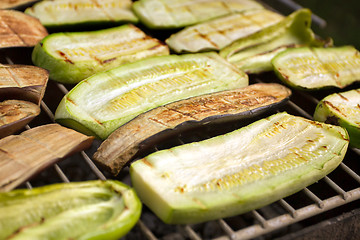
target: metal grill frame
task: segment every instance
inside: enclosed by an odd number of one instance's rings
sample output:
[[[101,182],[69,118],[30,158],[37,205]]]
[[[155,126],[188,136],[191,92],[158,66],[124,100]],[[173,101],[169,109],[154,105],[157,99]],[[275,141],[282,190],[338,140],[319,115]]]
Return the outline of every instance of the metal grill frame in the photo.
[[[278,201],[265,207],[242,215],[236,216],[236,220],[244,222],[249,222],[248,218],[251,218],[252,224],[240,228],[232,226],[230,219],[221,219],[211,222],[215,225],[222,231],[221,235],[214,238],[216,240],[250,239],[262,236],[282,229],[288,226],[321,214],[332,209],[349,204],[349,203],[360,199],[360,176],[353,169],[343,162],[335,171],[341,171],[356,184],[350,189],[344,189],[328,175],[320,181],[328,187],[333,190],[334,194],[323,199],[308,187],[295,194],[301,194],[307,197],[309,201],[306,205],[299,208],[294,206],[285,198]],[[131,232],[140,232],[143,237],[150,240],[156,240],[160,238],[165,238],[169,239],[179,237],[195,240],[205,239],[197,229],[197,225],[181,225],[168,227],[175,230],[165,236],[158,236],[151,230],[143,216],[142,216],[137,225]],[[101,171],[93,162],[88,153],[83,150],[80,154],[83,159],[91,172],[95,175],[97,179],[106,180],[106,174]],[[289,101],[286,106],[305,118],[312,119],[312,116],[300,106],[292,101]],[[54,122],[54,114],[46,102],[42,101],[41,106],[42,111],[45,112],[48,118],[48,123]],[[69,178],[58,164],[54,164],[54,168],[59,178],[62,182],[70,182]],[[275,208],[281,208],[281,214],[274,214],[270,217],[265,216],[266,208]],[[57,91],[64,95],[69,91],[64,85],[57,83],[53,83]],[[290,4],[289,6],[295,9],[300,7],[291,0],[277,0],[280,2]],[[316,105],[319,100],[311,95],[305,95],[306,98]],[[359,158],[360,149],[350,148],[351,154]],[[9,56],[5,56],[6,64],[16,64]],[[23,185],[30,189],[33,187],[30,180]],[[255,77],[254,82],[262,82],[261,77]],[[320,24],[324,24],[323,20],[319,18]],[[246,220],[238,220],[245,216],[246,214]],[[128,178],[127,173],[121,180]],[[31,129],[28,124],[25,129]],[[147,214],[152,214],[148,210]],[[180,144],[183,142],[179,139]],[[127,239],[127,235],[123,238]]]

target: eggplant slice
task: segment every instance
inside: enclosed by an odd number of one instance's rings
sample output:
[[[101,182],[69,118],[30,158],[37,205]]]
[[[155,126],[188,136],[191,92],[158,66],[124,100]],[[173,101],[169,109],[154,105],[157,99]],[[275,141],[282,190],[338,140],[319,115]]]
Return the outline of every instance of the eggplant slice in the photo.
[[[169,48],[158,40],[147,35],[138,28],[131,24],[127,24],[121,26],[103,30],[85,32],[57,33],[51,34],[45,38],[38,44],[35,47],[32,54],[32,60],[35,65],[49,70],[51,79],[59,82],[73,84],[77,83],[86,78],[96,73],[114,68],[126,63],[133,62],[149,57],[154,56],[169,55]]]
[[[279,84],[267,84],[254,84],[244,88],[199,96],[176,102],[156,108],[141,115],[114,131],[101,145],[93,157],[96,162],[114,175],[117,175],[120,171],[132,158],[138,151],[146,146],[148,141],[152,143],[156,142],[156,138],[163,138],[163,135],[176,133],[209,123],[230,121],[253,117],[271,109],[279,107],[287,101],[291,94],[289,89]]]
[[[39,67],[23,65],[0,65],[0,101],[11,99],[16,99],[28,101],[32,102],[39,105],[44,95],[46,88],[49,76],[48,71]]]
[[[14,133],[25,127],[25,125],[29,123],[35,117],[40,114],[40,107],[33,103],[27,101],[17,100],[7,100],[0,103],[0,138],[5,137]]]
[[[94,137],[89,137],[75,131],[61,126],[57,124],[48,124],[25,131],[18,135],[13,135],[0,139],[0,191],[8,191],[16,187],[27,180],[32,176],[38,172],[60,160],[75,153],[85,149],[91,146]]]
[[[327,123],[341,126],[347,129],[350,137],[350,145],[357,148],[360,148],[360,89],[355,89],[349,91],[338,93],[331,94],[320,101],[317,106],[314,113],[314,120],[321,121]]]
[[[163,222],[174,224],[182,224],[195,223],[237,215],[266,205],[297,192],[321,179],[335,169],[342,161],[348,148],[349,140],[346,130],[341,127],[309,120],[282,112],[271,116],[229,133],[202,141],[183,145],[169,149],[156,152],[131,164],[130,173],[133,186],[144,204],[148,206]]]
[[[32,47],[36,45],[41,40],[48,35],[47,31],[38,19],[23,13],[19,11],[13,10],[0,10],[0,48],[19,47]]]

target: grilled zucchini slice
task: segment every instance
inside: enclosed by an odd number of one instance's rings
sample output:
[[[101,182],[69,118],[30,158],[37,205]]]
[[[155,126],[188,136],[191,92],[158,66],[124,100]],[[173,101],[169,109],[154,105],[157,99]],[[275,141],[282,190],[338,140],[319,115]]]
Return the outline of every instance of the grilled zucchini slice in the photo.
[[[360,52],[351,46],[341,46],[343,47],[323,48],[309,48],[289,49],[275,57],[272,62],[275,72],[281,80],[292,87],[307,90],[314,90],[332,87],[343,88],[351,84],[356,81],[360,80]]]
[[[32,62],[36,65],[49,70],[51,79],[60,82],[74,84],[98,72],[108,70],[126,63],[133,62],[147,57],[163,55],[169,55],[169,48],[158,40],[147,35],[138,28],[131,24],[118,27],[102,30],[86,32],[58,33],[51,34],[35,46],[32,55]]]
[[[165,104],[187,98],[204,94],[248,86],[248,78],[245,73],[237,69],[215,53],[199,53],[178,56],[174,55],[154,57],[123,65],[114,69],[96,74],[82,81],[64,96],[55,113],[55,119],[60,123],[78,130],[78,131],[104,139],[117,128],[144,112]]]
[[[325,43],[319,40],[316,40],[313,32],[310,27],[311,25],[311,11],[308,9],[301,9],[294,12],[278,23],[261,30],[244,38],[238,40],[234,42],[220,51],[220,55],[235,65],[240,69],[248,73],[259,73],[265,71],[269,71],[273,69],[271,61],[276,55],[290,47],[296,47],[305,45],[320,46]]]
[[[283,112],[258,121],[238,130],[200,142],[196,142],[157,152],[133,163],[130,168],[132,183],[140,198],[156,215],[166,223],[193,223],[231,216],[246,212],[263,206],[294,193],[324,177],[338,166],[346,153],[349,139],[346,130],[341,127],[312,121],[300,117],[296,117]]]
[[[276,23],[283,19],[283,16],[274,12],[264,9],[247,11],[240,13],[235,13],[222,17],[192,26],[186,28],[170,36],[170,38],[166,39],[166,42],[172,50],[179,53],[184,52],[196,52],[212,50],[219,50],[230,44],[234,41],[247,36],[260,30]]]
[[[314,120],[321,121],[327,123],[341,126],[347,129],[350,137],[350,145],[357,148],[360,148],[360,89],[356,89],[344,92],[332,94],[326,97],[319,102],[315,110],[314,115]]]
[[[195,24],[232,13],[237,12],[242,12],[254,9],[261,9],[264,7],[257,2],[252,0],[230,0],[226,1],[218,0],[169,0],[165,1],[159,0],[140,0],[133,3],[133,10],[143,24],[152,29],[164,29],[179,28]]]
[[[76,182],[55,184],[36,188],[30,190],[26,189],[21,189],[6,193],[0,193],[0,239],[55,239],[59,240],[74,239],[90,239],[94,240],[99,239],[115,240],[126,234],[135,224],[138,220],[140,216],[142,206],[134,190],[128,186],[118,181],[113,180],[99,181]]]
[[[125,23],[137,23],[138,19],[131,10],[132,4],[132,0],[53,0],[51,1],[41,1],[26,9],[24,13],[38,18],[43,25],[48,28],[61,28],[93,26],[95,24],[117,25]]]

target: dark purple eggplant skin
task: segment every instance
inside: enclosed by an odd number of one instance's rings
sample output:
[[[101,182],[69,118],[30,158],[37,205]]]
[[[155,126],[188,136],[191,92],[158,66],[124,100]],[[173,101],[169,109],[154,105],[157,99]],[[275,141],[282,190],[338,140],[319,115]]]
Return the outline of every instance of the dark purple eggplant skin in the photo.
[[[283,85],[272,83],[258,83],[244,88],[205,95],[179,101],[156,108],[140,115],[136,118],[119,128],[115,131],[102,143],[93,157],[96,163],[105,170],[117,175],[123,167],[129,163],[138,153],[148,149],[167,138],[189,130],[210,124],[221,124],[236,120],[243,120],[256,117],[264,113],[280,107],[286,103],[291,95],[291,91]]]

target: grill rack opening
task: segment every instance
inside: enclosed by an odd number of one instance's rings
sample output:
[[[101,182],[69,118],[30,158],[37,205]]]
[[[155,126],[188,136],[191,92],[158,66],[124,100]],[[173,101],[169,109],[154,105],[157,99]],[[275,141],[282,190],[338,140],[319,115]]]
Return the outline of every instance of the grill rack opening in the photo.
[[[164,239],[190,239],[194,240],[207,239],[223,240],[242,239],[259,239],[288,238],[289,234],[295,233],[305,228],[358,208],[360,201],[360,169],[359,162],[360,149],[350,148],[344,160],[336,170],[316,183],[295,194],[258,209],[236,216],[207,222],[199,224],[183,225],[168,225],[163,223],[148,209],[144,206],[141,218],[137,225],[122,239],[147,239],[151,240]],[[99,179],[103,180],[113,178],[109,173],[101,171],[94,163],[91,158],[101,142],[96,140],[90,149],[74,155],[55,164],[51,167],[43,171],[19,188],[30,188],[60,182],[81,181]],[[41,114],[28,125],[27,129],[41,125],[54,122],[54,112],[61,99],[72,87],[50,81],[41,105]],[[310,119],[318,101],[335,90],[325,90],[314,93],[297,91],[292,89],[293,93],[289,102],[278,110],[287,112]],[[243,123],[234,120],[231,125],[227,124],[227,129],[223,125],[202,127],[194,134],[182,133],[142,153],[138,157],[160,149],[195,141],[206,139],[219,134],[223,131],[239,128]],[[31,64],[31,49],[2,49],[0,53],[0,63],[7,64]],[[265,74],[250,76],[250,83],[265,82],[280,82],[271,72]],[[128,171],[128,166],[115,178],[131,185]],[[359,84],[354,84],[346,89],[359,88]]]

